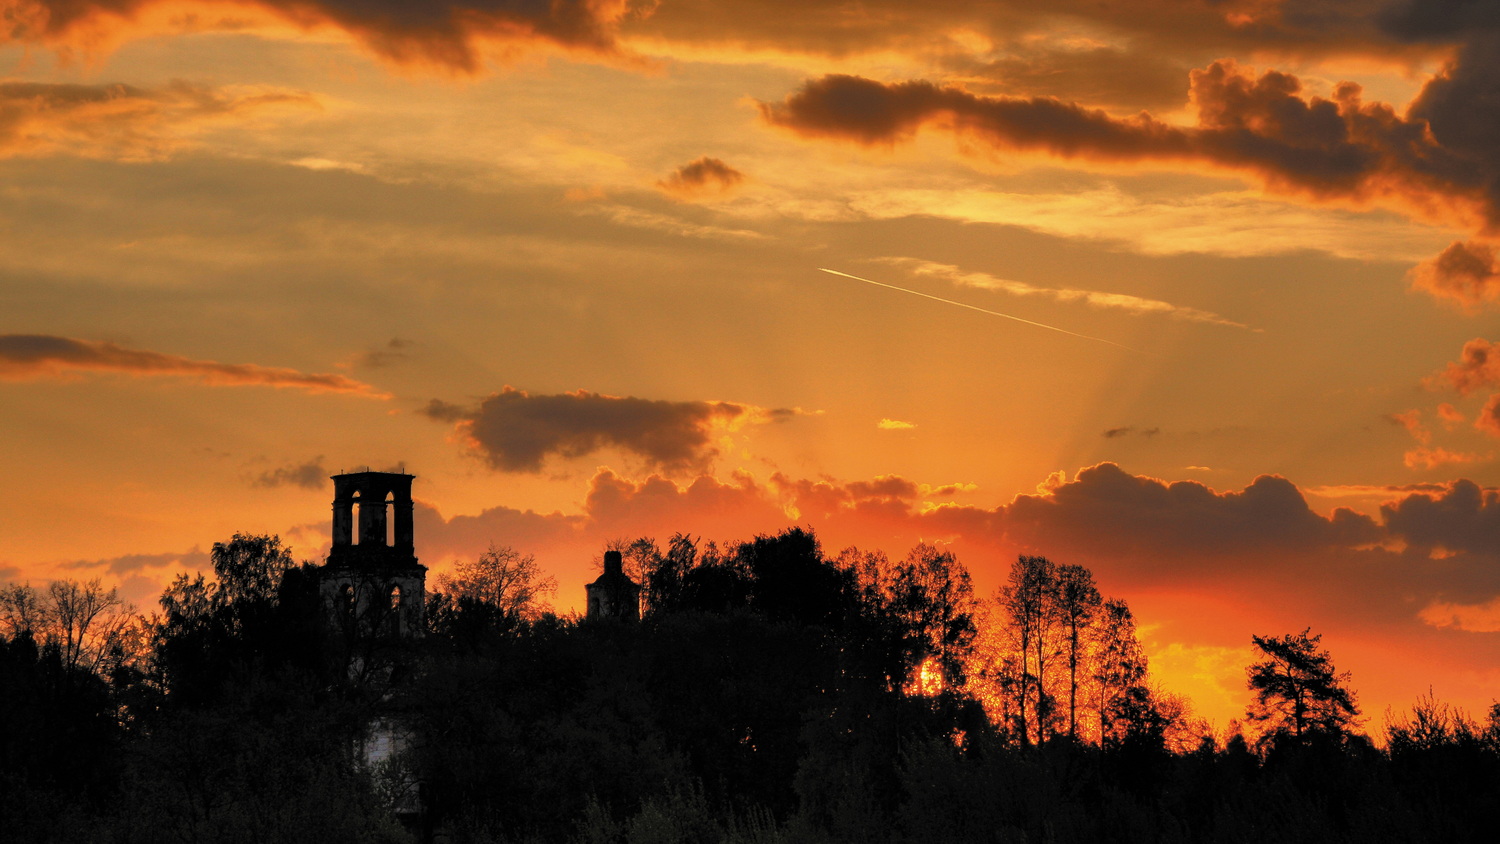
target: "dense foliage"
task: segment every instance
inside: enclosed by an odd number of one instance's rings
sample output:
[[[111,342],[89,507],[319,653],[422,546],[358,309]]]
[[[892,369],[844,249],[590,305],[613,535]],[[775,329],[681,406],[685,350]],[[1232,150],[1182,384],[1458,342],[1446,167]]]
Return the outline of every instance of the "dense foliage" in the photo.
[[[1263,658],[1248,668],[1251,735],[1213,736],[1182,702],[1153,688],[1126,603],[1101,595],[1088,569],[1023,556],[993,599],[975,597],[965,568],[947,551],[920,545],[898,562],[854,548],[826,557],[813,533],[797,529],[724,548],[677,535],[662,549],[649,539],[619,544],[629,572],[644,585],[639,623],[559,618],[541,602],[553,586],[530,558],[500,547],[431,584],[423,638],[356,641],[328,620],[312,565],[298,564],[274,537],[238,536],[213,548],[214,576],[181,577],[161,595],[160,610],[141,617],[96,583],[5,587],[0,596],[0,820],[7,840],[89,842],[460,842],[1449,841],[1486,840],[1500,819],[1500,706],[1482,723],[1429,697],[1388,722],[1383,749],[1359,734],[1353,690],[1311,632],[1254,638]],[[399,736],[388,759],[365,763],[375,734]]]

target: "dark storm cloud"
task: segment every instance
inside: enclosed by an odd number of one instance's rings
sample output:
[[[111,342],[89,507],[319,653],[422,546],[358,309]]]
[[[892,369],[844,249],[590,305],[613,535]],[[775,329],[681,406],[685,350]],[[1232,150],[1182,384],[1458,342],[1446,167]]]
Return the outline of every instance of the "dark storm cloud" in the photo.
[[[12,335],[0,335],[0,380],[66,379],[81,373],[111,373],[132,376],[175,376],[191,378],[208,385],[225,386],[254,385],[299,389],[312,393],[344,393],[379,398],[390,398],[370,385],[336,374],[305,373],[293,369],[252,364],[229,364],[122,347],[111,343],[47,335]]]
[[[539,472],[546,457],[554,455],[566,458],[580,457],[608,448],[617,448],[643,458],[652,467],[675,472],[705,468],[717,453],[714,437],[716,429],[728,429],[748,422],[774,419],[777,414],[746,405],[715,401],[669,401],[611,396],[585,391],[538,396],[508,387],[467,410],[435,399],[422,411],[431,418],[447,422],[456,421],[459,434],[497,470],[525,472]]]

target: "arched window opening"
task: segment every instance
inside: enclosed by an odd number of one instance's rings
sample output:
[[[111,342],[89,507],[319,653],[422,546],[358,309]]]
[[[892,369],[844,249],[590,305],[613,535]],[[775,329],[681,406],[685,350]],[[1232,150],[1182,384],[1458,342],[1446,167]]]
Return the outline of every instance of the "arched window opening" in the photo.
[[[384,540],[386,547],[395,547],[395,498],[394,493],[388,493],[385,498],[382,507],[385,513],[385,535]]]
[[[356,608],[355,591],[351,584],[346,583],[341,587],[340,594],[340,608],[343,614],[349,618],[353,618]]]
[[[391,585],[389,592],[389,602],[390,610],[387,621],[388,627],[388,635],[393,638],[398,639],[402,637],[404,629],[402,617],[402,605],[403,591],[399,585]]]
[[[362,502],[358,490],[352,494],[351,517],[351,534],[352,532],[351,544],[356,545],[361,545],[363,520],[361,518]]]

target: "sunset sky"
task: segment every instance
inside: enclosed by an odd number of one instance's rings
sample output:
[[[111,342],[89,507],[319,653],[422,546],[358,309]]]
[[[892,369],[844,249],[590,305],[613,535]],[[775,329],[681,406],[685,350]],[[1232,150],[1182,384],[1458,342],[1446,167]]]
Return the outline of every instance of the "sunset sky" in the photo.
[[[0,0],[0,582],[102,577],[144,610],[176,572],[207,568],[206,549],[236,532],[279,533],[302,559],[326,554],[333,473],[366,465],[415,473],[417,554],[436,572],[495,543],[532,553],[559,580],[558,609],[578,609],[605,541],[682,532],[723,542],[799,524],[815,527],[829,555],[854,544],[899,558],[918,541],[950,544],[989,597],[1019,552],[1084,565],[1136,611],[1156,676],[1220,726],[1243,711],[1250,637],[1314,629],[1352,677],[1371,730],[1427,692],[1481,714],[1500,693],[1500,286],[1500,6],[1480,0],[1181,0],[795,3],[784,0],[431,0]]]

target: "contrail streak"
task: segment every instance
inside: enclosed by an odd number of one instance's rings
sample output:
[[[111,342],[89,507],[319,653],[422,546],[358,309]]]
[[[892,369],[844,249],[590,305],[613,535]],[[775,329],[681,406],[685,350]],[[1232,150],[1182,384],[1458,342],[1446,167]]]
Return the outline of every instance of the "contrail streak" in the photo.
[[[1139,350],[1107,339],[1080,334],[1061,328],[990,310],[976,306],[873,280],[826,268],[816,268],[823,272],[845,277],[885,288],[907,293],[921,297],[1042,328],[1077,337],[1111,345],[1134,352],[1143,353]]]

